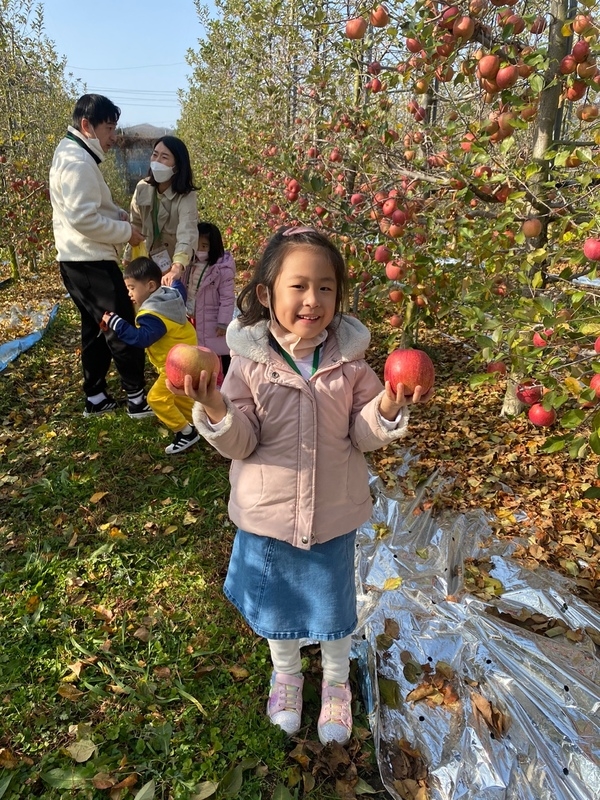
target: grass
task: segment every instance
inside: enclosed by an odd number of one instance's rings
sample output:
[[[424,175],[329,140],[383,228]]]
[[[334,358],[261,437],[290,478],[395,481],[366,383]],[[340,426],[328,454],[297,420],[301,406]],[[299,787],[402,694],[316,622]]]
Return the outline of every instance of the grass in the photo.
[[[356,704],[357,736],[348,749],[352,768],[341,771],[337,760],[316,741],[319,671],[318,650],[309,648],[304,653],[307,673],[305,727],[300,741],[290,742],[270,724],[264,713],[270,665],[266,642],[253,634],[221,593],[234,531],[227,517],[228,463],[204,443],[174,458],[163,454],[171,436],[154,420],[132,421],[121,411],[94,419],[83,419],[79,382],[78,327],[72,308],[66,304],[47,335],[0,376],[0,798],[134,798],[165,798],[238,797],[243,799],[309,797],[320,800],[339,796],[341,786],[350,793],[367,783],[381,788],[359,697]]]

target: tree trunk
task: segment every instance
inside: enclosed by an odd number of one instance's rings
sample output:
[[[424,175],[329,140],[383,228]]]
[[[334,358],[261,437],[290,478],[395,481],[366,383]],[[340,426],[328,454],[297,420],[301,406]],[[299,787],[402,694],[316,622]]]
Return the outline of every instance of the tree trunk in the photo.
[[[520,381],[516,375],[510,374],[507,380],[507,386],[501,411],[499,416],[515,416],[519,415],[524,407],[524,404],[517,398],[516,393],[517,388]]]

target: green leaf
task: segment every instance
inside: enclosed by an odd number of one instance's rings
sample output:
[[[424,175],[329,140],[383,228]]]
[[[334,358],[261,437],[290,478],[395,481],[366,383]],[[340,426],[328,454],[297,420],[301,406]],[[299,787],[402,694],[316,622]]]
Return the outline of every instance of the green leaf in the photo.
[[[188,700],[194,704],[200,712],[205,716],[207,716],[206,712],[200,702],[194,697],[190,694],[184,690],[183,686],[179,682],[175,682],[175,685],[181,697]]]
[[[243,759],[240,763],[228,771],[221,782],[220,787],[223,794],[228,797],[234,797],[238,795],[243,783],[243,771],[254,768],[258,763],[256,759]]]
[[[353,788],[356,795],[367,794],[377,794],[380,792],[372,787],[361,778],[359,778],[356,784]]]
[[[574,428],[578,427],[585,418],[586,414],[584,410],[578,409],[572,409],[562,416],[560,422],[562,427],[567,428]]]
[[[135,795],[134,800],[154,800],[155,794],[155,781],[152,779],[143,786],[140,789]]]
[[[529,82],[532,90],[534,94],[538,95],[542,92],[544,85],[544,80],[542,75],[536,74],[532,74],[529,78]]]
[[[533,277],[532,282],[532,287],[535,289],[540,288],[543,284],[543,277],[541,272],[536,272]]]
[[[553,453],[558,452],[564,449],[566,445],[566,441],[565,437],[556,436],[554,437],[548,437],[545,442],[543,446],[540,448],[542,452],[549,453]]]
[[[589,443],[592,450],[595,454],[600,455],[600,436],[595,430],[590,436]],[[600,473],[600,466],[599,468],[599,475]]]
[[[221,782],[220,787],[223,794],[227,797],[234,797],[239,794],[243,783],[243,772],[238,764],[237,766],[229,770],[225,775]]]
[[[0,799],[4,796],[9,787],[13,777],[14,773],[9,773],[0,779]]]
[[[293,797],[287,788],[282,784],[278,784],[275,788],[272,796],[272,800],[293,800]]]
[[[190,800],[206,800],[217,792],[219,784],[213,781],[206,781],[199,784],[195,787],[195,793]]]
[[[474,389],[481,385],[493,382],[497,379],[497,373],[481,373],[470,376],[469,380],[469,384],[470,388]]]
[[[389,679],[379,677],[378,682],[381,701],[390,708],[397,709],[401,708],[401,698],[399,685],[396,681]]]
[[[590,487],[583,493],[583,497],[587,499],[600,499],[600,487]]]
[[[569,448],[569,454],[571,458],[576,459],[582,458],[585,454],[587,450],[588,442],[586,438],[580,437],[576,437],[572,443]]]
[[[69,789],[80,788],[86,785],[87,781],[82,770],[74,770],[56,768],[40,775],[42,781],[53,788],[62,789]]]

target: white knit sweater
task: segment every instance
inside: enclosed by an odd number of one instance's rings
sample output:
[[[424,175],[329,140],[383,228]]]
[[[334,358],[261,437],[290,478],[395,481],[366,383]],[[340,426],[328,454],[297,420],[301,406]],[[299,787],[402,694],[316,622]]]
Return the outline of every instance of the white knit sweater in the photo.
[[[120,209],[112,200],[111,194],[97,163],[89,153],[75,141],[65,138],[57,146],[50,171],[50,197],[53,209],[53,226],[58,261],[83,261],[118,260],[122,246],[130,239],[132,230],[129,222],[119,219]],[[87,139],[70,126],[68,131],[79,138],[102,159],[104,154]]]

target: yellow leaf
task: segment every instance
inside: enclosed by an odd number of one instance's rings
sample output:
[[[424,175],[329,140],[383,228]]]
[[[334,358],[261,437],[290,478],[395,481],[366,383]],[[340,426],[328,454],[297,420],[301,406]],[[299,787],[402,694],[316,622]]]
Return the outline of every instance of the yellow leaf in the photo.
[[[91,758],[96,752],[96,746],[90,739],[83,739],[73,743],[67,747],[65,749],[77,763],[83,763]]]
[[[127,535],[122,532],[119,527],[113,526],[109,532],[109,536],[114,539],[127,540]]]
[[[0,748],[0,767],[7,769],[15,769],[19,764],[18,760],[11,751],[6,748]]]
[[[386,591],[398,589],[402,585],[402,580],[399,576],[394,578],[387,578],[384,583],[383,589]]]
[[[26,611],[29,615],[35,612],[39,606],[40,602],[39,596],[35,595],[30,596],[26,602]]]
[[[238,665],[234,665],[228,669],[234,680],[239,681],[246,679],[249,675],[249,671],[244,667]]]
[[[109,609],[101,605],[92,606],[92,610],[94,611],[96,616],[107,621],[111,621],[113,617],[113,612]]]
[[[76,687],[68,683],[61,683],[57,690],[57,694],[64,698],[74,702],[80,698],[84,693],[76,688]]]
[[[107,490],[103,492],[97,492],[92,495],[90,499],[90,502],[96,504],[106,496],[108,495],[108,494]]]
[[[164,533],[165,535],[169,535],[175,533],[178,529],[176,525],[170,525],[165,529]]]

